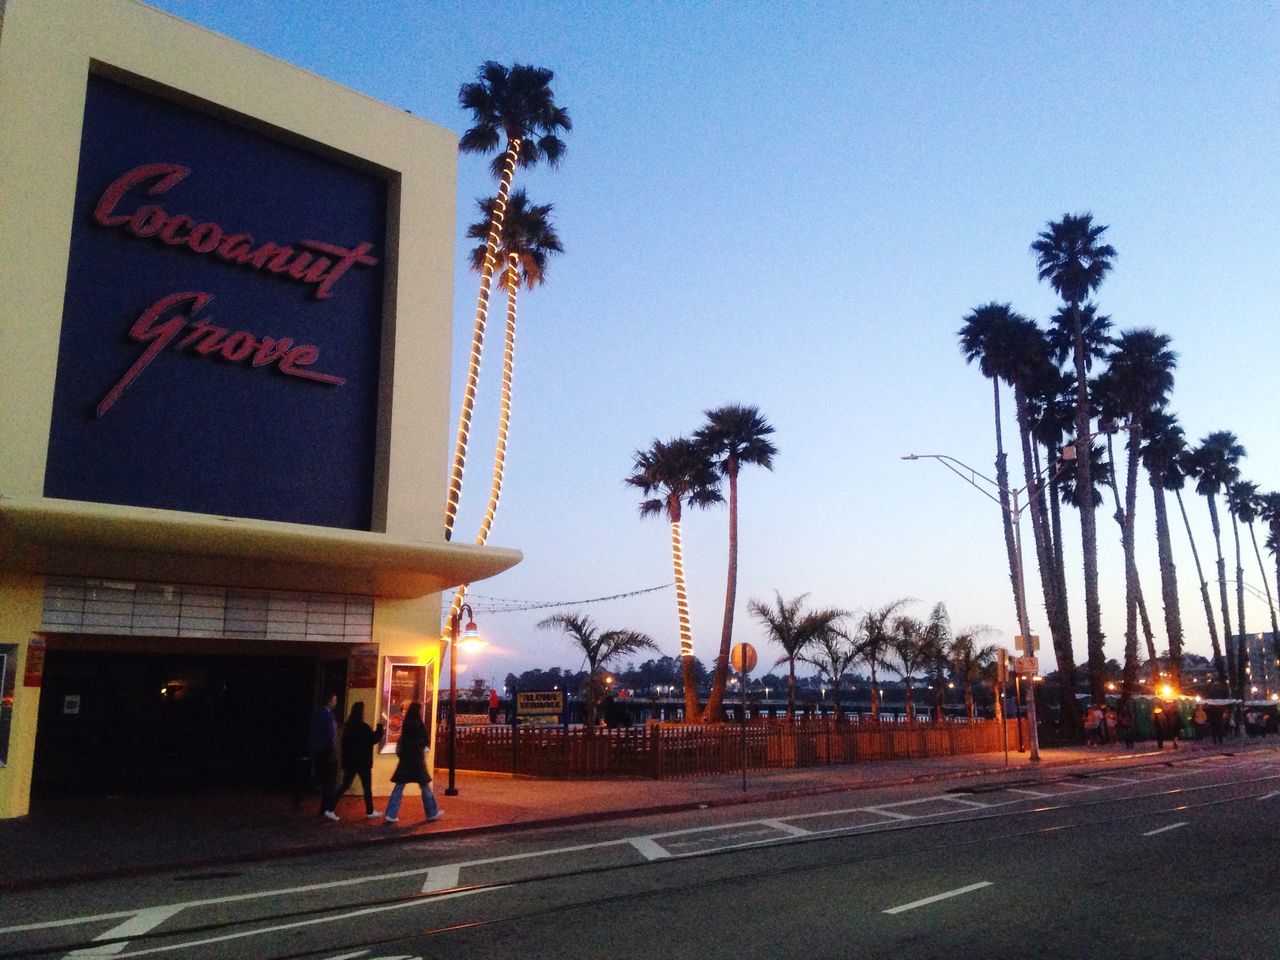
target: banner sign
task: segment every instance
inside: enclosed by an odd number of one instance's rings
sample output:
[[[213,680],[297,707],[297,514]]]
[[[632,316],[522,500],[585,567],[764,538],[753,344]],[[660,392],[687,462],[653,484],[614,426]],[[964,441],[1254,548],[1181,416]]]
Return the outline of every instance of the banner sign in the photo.
[[[23,682],[23,687],[34,688],[41,687],[45,660],[46,642],[43,638],[32,637],[28,641]]]
[[[536,716],[558,715],[563,709],[563,691],[539,691],[537,692],[517,692],[517,715],[522,718]]]
[[[378,652],[379,648],[375,645],[356,647],[350,652],[348,662],[348,689],[376,689],[378,674]]]
[[[333,157],[318,146],[292,143],[241,121],[91,74],[88,83],[44,492],[46,496],[367,530],[371,528],[386,274],[388,185],[385,177]]]

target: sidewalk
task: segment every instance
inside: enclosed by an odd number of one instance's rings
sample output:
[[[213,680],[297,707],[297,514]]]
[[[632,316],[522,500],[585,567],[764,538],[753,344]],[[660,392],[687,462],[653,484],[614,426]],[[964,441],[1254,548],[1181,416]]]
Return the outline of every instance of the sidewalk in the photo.
[[[343,820],[333,824],[318,817],[310,797],[300,813],[282,796],[237,793],[225,796],[97,799],[63,798],[36,803],[28,817],[0,822],[0,890],[24,889],[83,880],[181,870],[194,874],[211,872],[214,867],[416,839],[429,844],[429,835],[492,833],[732,805],[835,792],[968,777],[1028,780],[1065,775],[1063,767],[1101,761],[1124,765],[1173,762],[1263,748],[1265,743],[1241,740],[1218,748],[1194,743],[1156,753],[1153,744],[1141,744],[1131,753],[1122,747],[1045,749],[1039,767],[1030,766],[1025,754],[1010,753],[1007,772],[1002,753],[877,762],[795,770],[749,771],[744,794],[740,774],[667,781],[635,780],[546,781],[464,771],[457,775],[458,797],[446,797],[443,770],[433,784],[445,819],[427,826],[415,788],[408,790],[398,826],[364,820],[362,799],[350,793],[337,808]]]

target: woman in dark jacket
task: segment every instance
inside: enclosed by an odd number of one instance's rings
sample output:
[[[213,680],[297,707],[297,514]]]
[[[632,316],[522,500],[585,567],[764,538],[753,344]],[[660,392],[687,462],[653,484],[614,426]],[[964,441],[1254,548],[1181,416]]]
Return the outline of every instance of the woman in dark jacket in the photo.
[[[335,796],[340,797],[345,794],[358,775],[362,783],[367,819],[373,819],[380,815],[374,807],[371,782],[374,747],[381,741],[385,728],[380,724],[375,731],[364,720],[364,702],[357,700],[352,706],[342,732],[341,745],[341,758],[344,778]]]
[[[427,821],[432,822],[443,817],[430,786],[431,778],[427,771],[425,756],[428,740],[428,732],[423,721],[421,703],[413,702],[407,709],[396,751],[398,762],[391,779],[394,786],[388,802],[385,821],[389,823],[396,823],[405,785],[413,782],[419,785]]]

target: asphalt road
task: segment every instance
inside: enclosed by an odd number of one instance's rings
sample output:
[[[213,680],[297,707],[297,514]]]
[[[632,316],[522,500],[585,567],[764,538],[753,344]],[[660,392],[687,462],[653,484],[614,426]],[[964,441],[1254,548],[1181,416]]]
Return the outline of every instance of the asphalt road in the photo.
[[[1033,782],[961,781],[850,793],[497,837],[433,836],[392,847],[6,896],[0,920],[0,960],[11,957],[358,958],[546,958],[890,957],[1269,958],[1280,954],[1280,910],[1276,909],[1280,858],[1280,757],[1269,752],[1148,767],[1059,770]]]

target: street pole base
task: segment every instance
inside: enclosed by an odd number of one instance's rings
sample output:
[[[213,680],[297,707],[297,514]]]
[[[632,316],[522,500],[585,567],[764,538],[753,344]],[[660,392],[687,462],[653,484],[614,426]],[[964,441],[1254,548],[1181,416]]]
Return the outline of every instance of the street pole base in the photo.
[[[448,787],[444,792],[446,796],[456,796],[460,793],[456,787]]]

